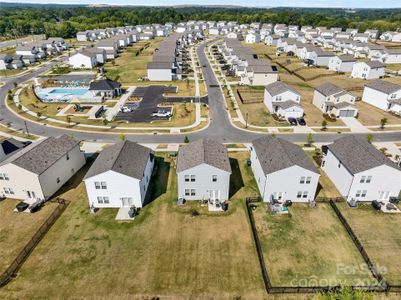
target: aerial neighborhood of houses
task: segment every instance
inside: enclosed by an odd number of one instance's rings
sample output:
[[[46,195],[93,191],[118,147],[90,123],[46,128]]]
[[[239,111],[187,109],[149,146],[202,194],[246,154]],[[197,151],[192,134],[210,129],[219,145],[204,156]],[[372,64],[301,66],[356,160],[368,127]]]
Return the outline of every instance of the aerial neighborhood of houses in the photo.
[[[233,21],[199,21],[175,23],[134,25],[79,31],[73,39],[51,38],[21,42],[6,53],[0,55],[0,70],[22,80],[4,82],[4,100],[0,128],[0,219],[5,203],[11,202],[11,217],[38,216],[46,206],[57,205],[58,216],[45,224],[50,228],[62,214],[70,214],[70,220],[63,225],[69,230],[67,247],[89,243],[97,255],[110,258],[108,271],[114,271],[114,262],[121,259],[118,252],[114,257],[103,255],[118,243],[112,233],[141,245],[131,252],[140,257],[148,251],[145,236],[150,236],[151,244],[166,261],[175,260],[163,251],[177,245],[183,247],[173,253],[177,258],[210,246],[208,239],[218,235],[219,240],[209,242],[215,255],[207,273],[214,269],[214,264],[227,249],[248,247],[257,254],[266,286],[270,284],[261,251],[275,252],[274,260],[285,260],[290,256],[280,252],[297,238],[312,234],[314,242],[320,241],[321,235],[335,240],[337,231],[346,228],[346,233],[333,248],[354,242],[373,275],[375,270],[347,221],[355,211],[391,218],[401,216],[401,103],[401,32],[380,32],[375,29],[334,28],[260,23],[241,24]],[[100,230],[82,243],[81,235],[94,228]],[[72,252],[82,252],[79,262],[93,263],[78,246]],[[302,220],[312,227],[292,233]],[[235,240],[242,230],[250,233],[251,239]],[[258,234],[272,233],[275,238],[258,240]],[[286,278],[295,276],[291,265],[284,271]],[[207,235],[202,231],[211,218],[213,222]],[[188,281],[205,279],[208,274],[197,277],[188,276]],[[185,238],[199,238],[191,244],[184,246]],[[171,264],[165,263],[160,272],[170,271]],[[336,220],[324,225],[325,215]],[[303,241],[292,246],[302,248],[309,242]],[[119,250],[130,252],[131,248],[121,244]],[[233,228],[226,241],[222,242],[224,234]],[[329,249],[330,256],[337,256],[337,249]],[[171,227],[160,247],[159,240]],[[393,232],[400,229],[394,225],[388,225]],[[299,263],[304,256],[293,255]],[[187,227],[196,230],[186,235]],[[24,76],[14,74],[19,68]],[[248,261],[242,261],[238,265],[248,265]],[[311,210],[320,216],[311,217]],[[243,256],[239,251],[231,256]],[[15,120],[20,115],[22,123]]]

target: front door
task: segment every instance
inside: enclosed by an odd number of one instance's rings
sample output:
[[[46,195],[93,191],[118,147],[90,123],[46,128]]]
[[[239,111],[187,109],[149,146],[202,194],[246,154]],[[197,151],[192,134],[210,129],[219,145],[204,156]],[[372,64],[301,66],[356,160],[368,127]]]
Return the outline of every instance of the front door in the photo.
[[[209,193],[210,199],[215,200],[219,200],[219,190],[210,190]]]

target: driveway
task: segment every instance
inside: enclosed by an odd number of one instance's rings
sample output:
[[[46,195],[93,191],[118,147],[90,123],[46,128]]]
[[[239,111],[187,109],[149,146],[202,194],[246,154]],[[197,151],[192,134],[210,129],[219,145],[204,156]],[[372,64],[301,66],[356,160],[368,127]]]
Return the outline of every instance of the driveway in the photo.
[[[345,123],[346,126],[350,128],[351,132],[367,133],[371,131],[370,130],[360,123],[356,118],[350,117],[345,117],[340,119]]]

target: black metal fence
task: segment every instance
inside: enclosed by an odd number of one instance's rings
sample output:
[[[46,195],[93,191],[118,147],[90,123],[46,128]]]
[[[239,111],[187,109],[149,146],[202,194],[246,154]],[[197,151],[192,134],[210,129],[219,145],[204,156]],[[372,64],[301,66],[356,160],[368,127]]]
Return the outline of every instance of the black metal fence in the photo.
[[[273,286],[270,279],[265,263],[262,249],[258,235],[252,211],[254,203],[261,202],[261,197],[250,197],[246,199],[246,208],[250,223],[253,237],[261,270],[262,276],[267,293],[272,294],[303,294],[335,292],[340,292],[343,287],[339,286],[277,286]],[[315,202],[328,203],[332,207],[336,215],[345,228],[367,265],[372,275],[376,279],[377,284],[370,286],[350,286],[351,289],[356,290],[363,290],[369,292],[401,292],[401,286],[388,284],[382,274],[376,269],[367,253],[345,218],[340,211],[335,203],[344,202],[344,198],[330,198],[318,197]]]
[[[17,272],[33,250],[55,222],[61,215],[68,205],[69,201],[59,198],[55,199],[50,202],[56,202],[59,204],[50,215],[40,227],[28,242],[22,249],[17,256],[11,263],[8,267],[0,276],[0,287],[2,287],[8,283],[12,278],[14,278]]]

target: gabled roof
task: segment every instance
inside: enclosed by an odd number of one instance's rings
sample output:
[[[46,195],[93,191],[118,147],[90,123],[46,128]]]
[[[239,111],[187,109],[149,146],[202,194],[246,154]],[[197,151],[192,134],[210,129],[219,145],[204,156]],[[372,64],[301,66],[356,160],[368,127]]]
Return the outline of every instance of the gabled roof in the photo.
[[[117,89],[121,87],[121,85],[119,82],[108,79],[103,79],[99,80],[93,81],[90,83],[89,90],[105,91],[107,90],[108,91]]]
[[[201,139],[196,141],[192,142],[187,145],[180,147],[178,154],[177,161],[177,173],[187,170],[202,164],[207,164],[214,167],[230,173],[231,173],[231,168],[226,147],[222,144],[216,141],[211,140],[207,139]]]
[[[361,172],[383,165],[389,166],[401,171],[401,167],[399,167],[371,144],[365,139],[367,138],[350,135],[339,139],[327,146],[328,148],[347,169],[353,174]]]
[[[384,64],[379,61],[367,61],[363,63],[367,64],[370,68],[384,68]]]
[[[331,83],[328,82],[316,87],[316,90],[325,96],[330,96],[345,91],[342,88],[335,85]]]
[[[153,150],[130,141],[124,141],[104,149],[99,155],[87,173],[84,179],[92,177],[111,170],[118,173],[141,180],[142,178],[150,155],[153,155]]]
[[[396,83],[389,82],[382,80],[377,79],[366,84],[365,87],[369,87],[369,88],[377,90],[386,94],[390,94],[398,91],[401,90],[401,85],[395,84]]]
[[[337,57],[343,62],[355,62],[356,60],[353,55],[341,55]]]
[[[318,174],[319,172],[313,163],[302,149],[301,147],[280,138],[274,138],[271,136],[266,136],[253,141],[252,144],[262,168],[264,174],[270,174],[290,167],[297,166],[304,168]]]
[[[63,135],[57,138],[53,137],[49,137],[38,142],[35,142],[19,151],[8,159],[2,162],[2,164],[11,163],[31,172],[40,175],[79,144],[79,141],[67,135]]]
[[[275,96],[283,93],[287,91],[290,91],[299,95],[299,93],[294,89],[290,86],[280,81],[277,81],[270,84],[265,87],[265,90],[267,90],[271,96]]]

